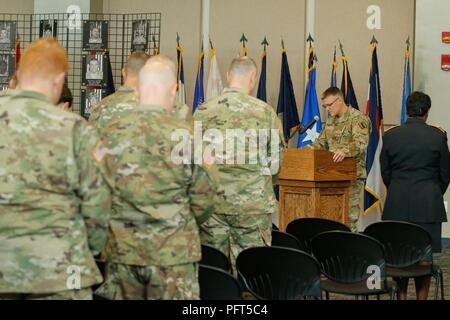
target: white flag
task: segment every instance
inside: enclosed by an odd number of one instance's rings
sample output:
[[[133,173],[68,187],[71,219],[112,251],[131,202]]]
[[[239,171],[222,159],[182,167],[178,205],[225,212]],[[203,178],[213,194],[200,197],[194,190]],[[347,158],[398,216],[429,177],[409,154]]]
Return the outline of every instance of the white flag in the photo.
[[[181,104],[182,105],[186,103],[185,98],[185,91],[184,82],[183,82],[179,80],[178,83],[178,88],[179,88],[177,92],[177,103]]]
[[[211,48],[210,51],[210,66],[208,79],[206,93],[206,101],[214,97],[220,95],[223,89],[223,87],[222,80],[215,53],[215,49]]]
[[[184,82],[184,61],[182,52],[183,52],[182,48],[181,47],[177,47],[178,72],[177,73],[177,103],[180,104],[185,104],[186,102],[186,98]]]

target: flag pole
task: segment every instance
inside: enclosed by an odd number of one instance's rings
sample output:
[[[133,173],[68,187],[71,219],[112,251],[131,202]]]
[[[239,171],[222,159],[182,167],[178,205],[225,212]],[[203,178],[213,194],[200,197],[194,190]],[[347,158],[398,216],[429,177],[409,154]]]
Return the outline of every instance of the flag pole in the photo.
[[[208,47],[208,45],[211,45],[210,38],[210,0],[202,0],[202,38],[201,40],[203,44],[205,44],[204,52],[209,54],[208,55],[209,59],[206,61],[210,61],[211,57],[210,54],[210,50],[212,46]],[[205,74],[209,74],[209,62],[208,64],[204,66],[204,70]]]

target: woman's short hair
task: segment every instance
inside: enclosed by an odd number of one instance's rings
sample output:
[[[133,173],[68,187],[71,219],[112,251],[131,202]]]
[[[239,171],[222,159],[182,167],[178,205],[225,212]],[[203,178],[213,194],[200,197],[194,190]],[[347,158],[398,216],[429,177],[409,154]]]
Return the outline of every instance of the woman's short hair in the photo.
[[[422,92],[414,92],[407,98],[406,105],[406,109],[408,117],[422,117],[426,115],[431,107],[431,101],[430,97],[426,94]]]

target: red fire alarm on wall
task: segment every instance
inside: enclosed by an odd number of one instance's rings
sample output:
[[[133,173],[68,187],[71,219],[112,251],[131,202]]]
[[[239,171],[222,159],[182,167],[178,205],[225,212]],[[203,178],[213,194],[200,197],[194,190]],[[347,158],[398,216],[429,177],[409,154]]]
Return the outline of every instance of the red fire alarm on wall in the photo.
[[[441,57],[441,69],[444,71],[450,71],[450,54],[443,54]]]
[[[442,32],[442,42],[445,43],[450,43],[450,32]]]

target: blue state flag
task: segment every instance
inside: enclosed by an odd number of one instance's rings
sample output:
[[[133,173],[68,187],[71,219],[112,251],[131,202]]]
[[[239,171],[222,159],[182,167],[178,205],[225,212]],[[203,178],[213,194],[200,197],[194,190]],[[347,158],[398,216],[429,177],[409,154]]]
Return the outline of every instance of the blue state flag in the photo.
[[[330,87],[337,87],[337,70],[338,64],[336,58],[336,49],[334,53],[334,58],[333,58],[331,74]]]
[[[109,54],[106,54],[107,66],[107,80],[104,97],[108,96],[114,93],[115,93],[115,89],[114,80],[113,76],[111,63]]]
[[[185,89],[184,82],[185,84],[184,78],[184,74],[183,53],[183,49],[179,46],[177,46],[177,60],[178,64],[177,69],[177,102],[181,104],[185,104],[186,97],[185,93]]]
[[[193,112],[195,112],[196,108],[201,104],[203,103],[205,99],[204,94],[204,52],[203,47],[202,45],[202,49],[199,55],[198,60],[198,67],[195,88],[193,106]]]
[[[297,147],[300,148],[306,147],[308,145],[312,144],[319,135],[322,130],[322,124],[320,118],[320,114],[318,101],[316,89],[316,67],[314,63],[314,51],[310,47],[308,55],[308,82],[306,90],[304,107],[301,126],[304,127],[316,116],[319,118],[313,126],[300,136],[297,143]]]
[[[263,54],[262,52],[261,67],[261,72],[259,81],[257,94],[257,98],[265,102],[267,102],[266,83],[266,72],[267,56],[267,52],[264,48]]]
[[[290,139],[291,131],[295,130],[300,123],[297,109],[294,91],[291,78],[286,50],[283,47],[282,54],[282,61],[280,82],[280,86],[277,109],[277,113],[281,118],[282,120],[284,137],[287,142]]]
[[[400,124],[402,124],[406,123],[407,118],[406,107],[406,103],[407,99],[411,94],[412,89],[411,88],[411,78],[410,59],[410,55],[409,44],[405,54],[404,71],[403,89],[402,100],[402,104],[401,119]]]
[[[354,108],[359,110],[359,107],[353,85],[349,70],[348,63],[346,55],[342,55],[343,67],[343,73],[341,86],[341,90],[344,96],[345,103],[350,106]]]

